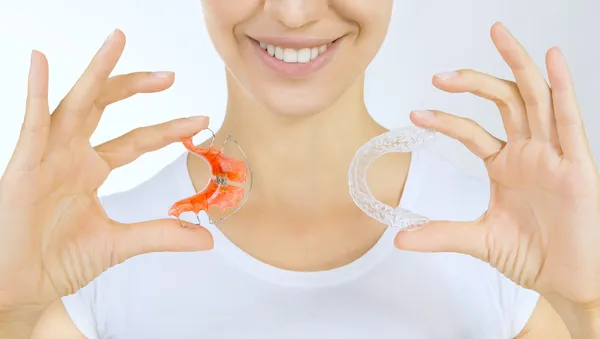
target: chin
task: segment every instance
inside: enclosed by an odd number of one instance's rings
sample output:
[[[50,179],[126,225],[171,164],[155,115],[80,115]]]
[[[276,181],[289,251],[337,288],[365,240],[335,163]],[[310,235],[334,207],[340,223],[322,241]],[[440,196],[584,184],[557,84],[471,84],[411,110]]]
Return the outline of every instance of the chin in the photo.
[[[278,92],[279,94],[266,95],[262,98],[257,98],[264,108],[265,108],[270,112],[277,115],[293,117],[303,117],[318,114],[328,109],[332,105],[335,100],[332,98],[327,98],[317,93],[310,95],[296,95]]]
[[[261,83],[254,83],[246,88],[253,98],[257,102],[268,111],[277,115],[293,117],[304,117],[319,114],[327,110],[336,104],[348,89],[345,83],[335,84],[329,81],[324,82],[314,81],[309,81],[303,84],[287,84],[279,82],[271,83],[266,81]]]

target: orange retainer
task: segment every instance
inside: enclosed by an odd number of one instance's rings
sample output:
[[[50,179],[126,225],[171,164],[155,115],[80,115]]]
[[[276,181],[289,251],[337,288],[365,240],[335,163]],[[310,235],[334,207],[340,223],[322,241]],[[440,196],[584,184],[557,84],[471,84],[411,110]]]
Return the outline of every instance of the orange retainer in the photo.
[[[247,167],[244,161],[225,156],[222,151],[212,147],[206,148],[201,148],[194,145],[191,137],[181,138],[182,144],[191,152],[202,157],[208,162],[211,167],[213,176],[206,187],[203,190],[192,196],[176,202],[170,209],[168,214],[179,219],[180,215],[185,212],[194,212],[197,216],[202,210],[208,213],[208,209],[213,206],[217,207],[222,211],[238,206],[244,200],[244,188],[227,184],[231,181],[244,184],[247,180]]]

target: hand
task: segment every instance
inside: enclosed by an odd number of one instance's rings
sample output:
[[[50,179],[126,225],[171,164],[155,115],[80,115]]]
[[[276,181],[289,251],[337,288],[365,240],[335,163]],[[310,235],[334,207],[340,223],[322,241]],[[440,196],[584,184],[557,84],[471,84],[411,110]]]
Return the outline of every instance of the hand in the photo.
[[[416,232],[402,232],[395,238],[398,248],[417,251],[456,252],[468,254],[488,262],[513,281],[527,288],[536,290],[556,305],[574,305],[581,310],[600,310],[600,178],[591,153],[578,107],[570,74],[563,56],[558,48],[549,49],[546,60],[551,88],[524,49],[501,24],[495,24],[491,32],[494,44],[513,72],[516,82],[499,79],[470,70],[464,70],[435,77],[433,82],[436,87],[449,92],[469,92],[495,102],[500,111],[507,136],[507,142],[497,139],[473,121],[437,111],[427,114],[412,113],[411,120],[418,126],[432,128],[461,142],[485,162],[491,184],[491,197],[488,209],[480,218],[472,222],[434,221]]]
[[[12,314],[34,314],[59,297],[75,292],[110,267],[138,254],[160,251],[185,251],[204,250],[212,247],[212,239],[207,230],[200,228],[194,230],[181,228],[177,220],[167,219],[124,225],[109,219],[99,203],[97,191],[112,170],[131,162],[141,155],[180,140],[180,137],[193,135],[208,126],[208,117],[199,117],[176,120],[155,126],[140,128],[96,147],[90,146],[89,139],[95,129],[106,106],[138,93],[161,91],[171,86],[174,76],[170,73],[136,73],[108,78],[124,50],[125,37],[121,31],[115,31],[98,52],[76,84],[50,116],[48,105],[48,66],[46,58],[35,50],[32,55],[25,117],[18,143],[0,184],[0,331]]]

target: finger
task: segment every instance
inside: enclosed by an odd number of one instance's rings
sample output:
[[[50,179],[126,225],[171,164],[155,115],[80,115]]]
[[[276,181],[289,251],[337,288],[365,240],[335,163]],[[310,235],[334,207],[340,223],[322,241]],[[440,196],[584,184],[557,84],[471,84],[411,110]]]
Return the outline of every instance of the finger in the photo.
[[[38,165],[43,157],[48,137],[50,122],[50,116],[48,104],[48,86],[49,78],[48,63],[46,58],[41,52],[33,50],[31,56],[31,61],[28,84],[28,90],[24,120],[16,147],[13,155],[8,166],[10,167],[14,166],[20,170],[30,170]]]
[[[121,31],[115,30],[108,38],[93,58],[87,68],[67,95],[61,102],[53,114],[52,118],[58,129],[57,134],[60,138],[69,140],[78,129],[83,125],[92,106],[99,96],[106,83],[109,76],[115,67],[123,52],[125,44],[125,36]]]
[[[410,251],[425,252],[449,252],[465,254],[488,262],[487,237],[487,231],[476,222],[459,222],[433,221],[418,229],[413,231],[399,232],[395,239],[395,244],[397,248]]]
[[[438,74],[433,78],[432,84],[442,90],[452,93],[470,93],[494,102],[497,106],[500,112],[508,140],[529,138],[530,134],[525,107],[524,103],[519,92],[517,85],[513,82],[497,78],[490,75],[471,70],[461,70],[454,72],[450,72]]]
[[[131,224],[115,224],[112,230],[113,251],[112,256],[114,264],[120,263],[137,255],[156,252],[187,252],[209,250],[213,247],[213,239],[211,233],[203,227],[189,228],[182,228],[177,220],[169,219],[162,219],[147,222],[143,222]]]
[[[104,87],[100,96],[96,101],[96,107],[103,109],[107,106],[114,103],[128,98],[136,94],[143,93],[153,93],[162,91],[172,86],[174,79],[174,74],[171,72],[137,72],[109,78]]]
[[[474,121],[469,119],[460,117],[439,111],[412,111],[410,117],[411,121],[420,127],[433,129],[445,135],[462,143],[472,152],[480,158],[485,160],[497,154],[503,148],[505,143],[492,135]]]
[[[174,81],[174,74],[171,72],[137,72],[128,74],[115,76],[108,79],[99,97],[95,102],[87,118],[85,125],[85,132],[87,137],[91,136],[98,124],[105,108],[109,105],[126,99],[141,93],[153,93],[163,91],[171,87]]]
[[[581,115],[576,98],[574,86],[570,72],[564,56],[558,47],[549,50],[546,57],[549,78],[552,88],[552,96],[554,108],[554,114],[557,127],[558,136],[564,156],[568,159],[577,160],[582,159],[590,154],[590,146],[586,134]]]
[[[491,30],[491,37],[499,53],[511,69],[526,107],[527,115],[529,123],[532,139],[543,142],[547,142],[558,148],[559,144],[553,114],[553,110],[550,90],[544,77],[524,48],[508,31],[503,25],[496,23]]]
[[[128,133],[122,136],[95,147],[96,152],[107,162],[111,170],[125,165],[133,161],[145,153],[157,150],[178,141],[183,137],[188,137],[194,135],[208,127],[208,117],[200,116],[173,120],[162,124],[139,128]]]

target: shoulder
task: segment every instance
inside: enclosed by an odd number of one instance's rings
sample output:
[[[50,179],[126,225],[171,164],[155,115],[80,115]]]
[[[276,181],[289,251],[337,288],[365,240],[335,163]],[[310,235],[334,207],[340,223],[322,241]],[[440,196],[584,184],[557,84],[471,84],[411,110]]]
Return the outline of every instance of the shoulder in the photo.
[[[571,337],[567,328],[563,320],[557,312],[553,308],[546,298],[540,298],[540,299],[529,321],[523,330],[516,338],[523,339],[570,339]]]
[[[33,331],[31,338],[34,339],[52,339],[56,338],[71,339],[95,338],[93,333],[82,333],[75,325],[69,316],[60,300],[58,300],[49,306],[38,321]]]

